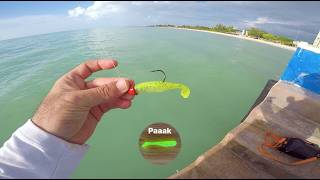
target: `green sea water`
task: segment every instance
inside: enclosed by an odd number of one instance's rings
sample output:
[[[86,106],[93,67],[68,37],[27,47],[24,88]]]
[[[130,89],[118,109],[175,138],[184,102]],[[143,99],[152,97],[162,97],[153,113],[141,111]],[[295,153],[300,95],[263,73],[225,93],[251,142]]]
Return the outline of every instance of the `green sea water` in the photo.
[[[291,56],[293,52],[263,44],[214,34],[162,28],[151,28],[133,27],[131,28],[107,28],[54,33],[10,40],[0,41],[0,143],[5,142],[14,130],[30,118],[43,98],[52,86],[56,79],[78,64],[85,60],[103,57],[109,57],[117,59],[119,63],[118,70],[105,71],[94,74],[90,79],[97,77],[106,77],[122,75],[134,79],[136,83],[162,79],[162,75],[158,73],[150,73],[151,70],[160,69],[165,70],[167,77],[167,81],[184,83],[190,87],[191,91],[189,99],[181,98],[178,91],[173,91],[156,94],[144,94],[136,97],[131,108],[127,110],[113,110],[104,116],[94,135],[88,143],[91,147],[72,177],[77,178],[164,178],[173,174],[193,161],[201,154],[217,143],[232,129],[237,126],[257,97],[268,79],[278,79]],[[169,123],[180,133],[182,146],[180,153],[175,160],[166,165],[154,165],[144,159],[139,151],[138,140],[141,132],[149,125],[156,122]]]

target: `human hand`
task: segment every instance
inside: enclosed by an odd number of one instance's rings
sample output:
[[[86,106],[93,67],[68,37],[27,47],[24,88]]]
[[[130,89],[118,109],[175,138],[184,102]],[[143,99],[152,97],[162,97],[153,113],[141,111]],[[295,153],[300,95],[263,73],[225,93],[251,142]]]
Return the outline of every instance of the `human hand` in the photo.
[[[81,64],[57,80],[47,96],[45,97],[32,119],[33,123],[42,129],[69,142],[77,144],[83,144],[90,138],[94,131],[103,114],[111,109],[118,108],[125,109],[130,107],[133,96],[125,93],[128,91],[129,87],[134,85],[134,81],[123,78],[99,78],[86,82],[85,79],[87,78],[93,73],[100,70],[111,69],[117,66],[117,62],[113,60],[93,60]]]

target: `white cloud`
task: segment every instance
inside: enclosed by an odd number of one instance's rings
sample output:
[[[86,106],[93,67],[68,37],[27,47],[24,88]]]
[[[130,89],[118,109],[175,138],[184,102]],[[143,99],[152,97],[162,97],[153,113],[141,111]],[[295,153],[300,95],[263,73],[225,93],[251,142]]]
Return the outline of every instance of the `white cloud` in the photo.
[[[168,1],[132,1],[131,4],[134,5],[138,6],[149,5],[165,5],[172,4],[172,2]]]
[[[138,5],[136,6],[142,5],[146,2],[140,1],[132,1],[131,4],[134,5]]]
[[[94,1],[93,5],[90,6],[86,8],[83,8],[79,6],[75,8],[68,11],[69,16],[73,17],[77,17],[83,15],[93,19],[97,19],[104,16],[108,15],[108,14],[120,11],[124,2],[120,2],[104,1]]]
[[[296,21],[280,21],[271,19],[267,17],[259,17],[254,20],[246,20],[244,21],[245,25],[249,26],[250,27],[256,27],[257,25],[270,24],[286,25],[295,26],[299,26],[303,23],[300,23]]]
[[[245,24],[250,27],[256,27],[256,25],[261,24],[271,23],[270,22],[270,20],[266,17],[258,17],[257,19],[252,21],[248,20],[245,20]]]
[[[81,15],[85,13],[85,9],[79,6],[75,8],[68,11],[69,16],[74,17],[80,16]]]
[[[121,10],[130,9],[130,7],[141,7],[145,6],[145,8],[150,8],[154,6],[168,5],[173,3],[166,1],[150,1],[152,2],[137,1],[127,2],[129,1],[124,2],[110,1],[94,1],[92,5],[86,8],[84,8],[79,6],[75,8],[68,11],[69,16],[71,17],[86,16],[92,19],[98,19],[109,15],[113,13],[121,11]]]
[[[168,1],[153,1],[154,4],[170,4],[172,2]]]

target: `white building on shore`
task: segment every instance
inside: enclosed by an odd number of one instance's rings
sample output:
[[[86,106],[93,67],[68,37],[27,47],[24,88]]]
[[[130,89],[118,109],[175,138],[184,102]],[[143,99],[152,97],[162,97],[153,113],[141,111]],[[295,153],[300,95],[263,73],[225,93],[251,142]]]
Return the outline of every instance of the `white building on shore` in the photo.
[[[320,48],[320,32],[319,32],[315,40],[314,41],[313,46],[317,48]]]
[[[296,46],[304,44],[302,45],[307,46],[313,47],[312,46],[316,48],[319,48],[320,50],[320,32],[319,32],[313,43],[314,44],[309,44],[308,42],[300,41],[293,41],[293,44]]]
[[[244,36],[248,36],[248,31],[245,29],[244,28],[241,32],[241,35]]]

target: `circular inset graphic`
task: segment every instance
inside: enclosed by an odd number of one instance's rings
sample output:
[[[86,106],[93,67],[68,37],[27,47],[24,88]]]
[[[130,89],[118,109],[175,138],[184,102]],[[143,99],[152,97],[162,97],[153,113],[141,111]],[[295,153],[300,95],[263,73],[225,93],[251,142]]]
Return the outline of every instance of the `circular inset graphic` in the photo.
[[[175,128],[174,128],[168,124],[162,123],[155,123],[150,125],[141,133],[139,141],[139,145],[140,151],[143,157],[149,161],[154,164],[168,164],[171,160],[175,159],[180,150],[181,146],[181,142],[180,137],[178,133]]]

